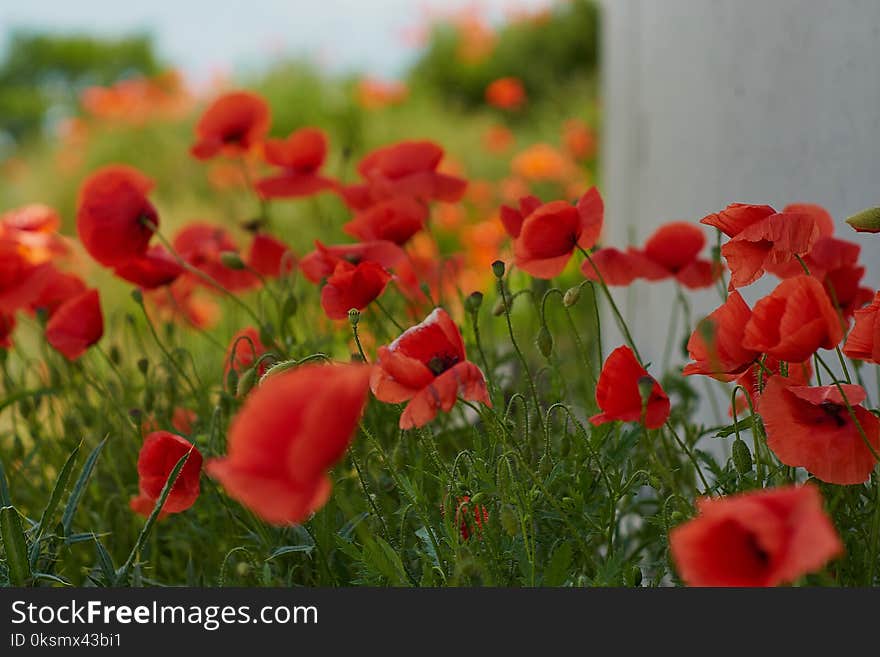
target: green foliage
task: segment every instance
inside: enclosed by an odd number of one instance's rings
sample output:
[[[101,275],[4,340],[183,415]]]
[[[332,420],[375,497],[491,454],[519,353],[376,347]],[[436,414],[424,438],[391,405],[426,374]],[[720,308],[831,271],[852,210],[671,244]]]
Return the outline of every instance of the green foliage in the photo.
[[[556,102],[560,88],[579,80],[590,78],[595,74],[598,62],[599,36],[599,17],[597,5],[591,0],[573,0],[554,7],[548,17],[533,21],[520,21],[505,25],[499,31],[494,48],[489,56],[471,62],[458,55],[462,37],[453,24],[441,23],[432,31],[428,47],[410,73],[409,80],[413,87],[425,89],[447,102],[468,107],[483,105],[485,89],[493,81],[501,77],[514,76],[522,80],[531,100]]]

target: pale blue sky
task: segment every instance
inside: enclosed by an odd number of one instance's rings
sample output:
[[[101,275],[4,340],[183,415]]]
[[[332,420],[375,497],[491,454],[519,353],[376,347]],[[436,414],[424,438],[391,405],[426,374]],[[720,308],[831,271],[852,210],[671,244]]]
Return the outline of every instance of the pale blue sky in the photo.
[[[109,35],[145,29],[155,35],[160,54],[175,63],[196,80],[207,80],[215,70],[259,66],[279,51],[305,54],[333,70],[357,70],[380,76],[392,76],[404,68],[413,52],[402,36],[430,10],[477,6],[495,21],[510,7],[538,8],[550,4],[550,0],[155,0],[136,2],[121,0],[0,0],[0,49],[4,45],[6,33],[12,27],[27,27],[61,31],[82,30]]]

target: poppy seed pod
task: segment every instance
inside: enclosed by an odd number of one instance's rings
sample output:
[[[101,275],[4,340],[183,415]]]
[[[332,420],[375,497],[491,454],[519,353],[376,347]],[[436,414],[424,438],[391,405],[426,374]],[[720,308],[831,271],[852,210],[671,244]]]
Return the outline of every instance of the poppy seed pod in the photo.
[[[496,278],[500,279],[504,276],[505,270],[505,264],[502,260],[497,260],[492,263],[492,270]]]
[[[566,291],[563,297],[563,305],[566,307],[571,307],[577,304],[580,298],[581,294],[581,290],[580,286],[574,286]]]
[[[476,291],[468,296],[465,301],[465,307],[468,312],[475,315],[481,307],[484,296],[482,292]]]
[[[552,353],[553,347],[553,339],[551,334],[546,325],[542,325],[536,337],[535,341],[538,348],[541,353],[545,358],[549,358]]]

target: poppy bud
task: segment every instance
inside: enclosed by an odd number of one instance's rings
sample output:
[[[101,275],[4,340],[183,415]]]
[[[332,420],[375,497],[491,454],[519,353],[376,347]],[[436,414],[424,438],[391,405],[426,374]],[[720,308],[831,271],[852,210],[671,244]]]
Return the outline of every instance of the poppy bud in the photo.
[[[670,524],[673,526],[680,524],[688,518],[684,514],[679,511],[673,511],[670,515]]]
[[[467,311],[473,314],[476,314],[481,306],[484,296],[481,292],[475,291],[468,296],[465,301],[465,307]]]
[[[132,290],[131,295],[132,299],[139,305],[143,305],[143,295],[140,289],[136,288]]]
[[[500,260],[496,260],[491,264],[494,275],[500,280],[504,275],[505,271],[505,266],[504,262]]]
[[[581,291],[580,286],[574,286],[566,291],[563,297],[563,303],[565,307],[569,307],[573,306],[578,303],[581,295]]]
[[[238,270],[244,270],[245,265],[240,256],[236,253],[232,251],[225,251],[220,253],[219,258],[222,264],[229,269]]]
[[[286,321],[288,318],[292,317],[296,314],[298,307],[298,302],[295,296],[291,295],[285,299],[282,311],[282,323]]]
[[[226,377],[227,389],[231,391],[236,391],[238,386],[239,377],[237,372],[234,368],[229,370]]]
[[[500,521],[503,528],[511,537],[516,536],[519,531],[519,524],[515,510],[511,505],[505,505],[501,508],[500,517]]]
[[[542,325],[536,337],[535,341],[538,348],[541,353],[545,358],[549,358],[553,349],[553,339],[546,325]]]
[[[639,377],[637,384],[642,402],[643,408],[647,407],[654,389],[655,381],[652,376],[647,375]]]
[[[753,463],[751,453],[746,443],[742,439],[738,438],[734,442],[732,448],[732,456],[736,469],[739,474],[743,475],[751,471]]]
[[[121,354],[119,349],[115,344],[110,347],[109,354],[110,359],[113,364],[118,365],[121,363]]]
[[[147,358],[142,358],[137,361],[137,367],[139,371],[140,371],[142,375],[146,375],[148,371],[149,367],[149,362]]]
[[[155,393],[153,388],[149,386],[145,388],[143,402],[144,409],[148,412],[152,411],[154,406],[155,397]]]
[[[133,408],[128,411],[129,416],[135,425],[140,425],[143,415],[143,411],[138,408]]]
[[[859,232],[864,232],[875,233],[880,232],[880,207],[874,207],[862,211],[853,215],[846,219],[846,223]]]
[[[499,298],[496,302],[494,306],[492,311],[493,315],[497,317],[503,315],[505,312],[505,303],[503,298]]]
[[[239,377],[236,387],[236,397],[243,397],[247,395],[254,386],[257,380],[257,367],[251,367],[246,370],[241,377]]]
[[[360,311],[353,308],[348,311],[348,315],[349,321],[352,326],[357,326],[359,322],[360,315]]]
[[[631,570],[630,577],[630,582],[631,586],[636,587],[640,587],[642,580],[642,573],[641,569],[637,566],[633,566]]]

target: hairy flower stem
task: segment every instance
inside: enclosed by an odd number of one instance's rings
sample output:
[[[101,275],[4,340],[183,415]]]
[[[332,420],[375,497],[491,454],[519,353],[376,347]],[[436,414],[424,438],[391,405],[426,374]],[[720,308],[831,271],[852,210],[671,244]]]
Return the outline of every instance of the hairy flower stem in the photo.
[[[541,407],[535,383],[526,360],[519,346],[514,333],[510,312],[511,310],[511,303],[509,302],[502,278],[498,277],[498,287],[502,300],[509,336],[513,347],[523,367],[524,371],[536,408],[536,413],[541,433],[544,431],[544,425]]]
[[[576,246],[590,264],[597,277],[600,286],[608,301],[619,327],[624,335],[625,340],[632,350],[638,361],[642,365],[644,364],[634,340],[626,323],[600,271],[596,266],[589,253],[579,245]]]

